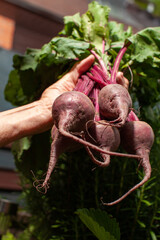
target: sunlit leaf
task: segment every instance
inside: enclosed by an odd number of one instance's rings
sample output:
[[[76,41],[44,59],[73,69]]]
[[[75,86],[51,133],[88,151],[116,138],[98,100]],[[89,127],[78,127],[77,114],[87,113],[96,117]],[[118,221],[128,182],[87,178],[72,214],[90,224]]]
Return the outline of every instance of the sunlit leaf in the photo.
[[[154,232],[152,231],[150,231],[151,239],[153,240],[157,240],[157,238]]]
[[[142,228],[146,228],[146,226],[142,221],[138,220],[137,221],[137,222],[140,226]]]
[[[115,219],[110,217],[105,211],[101,211],[100,209],[78,209],[76,212],[82,221],[99,240],[119,240],[120,238],[120,231],[119,226]]]

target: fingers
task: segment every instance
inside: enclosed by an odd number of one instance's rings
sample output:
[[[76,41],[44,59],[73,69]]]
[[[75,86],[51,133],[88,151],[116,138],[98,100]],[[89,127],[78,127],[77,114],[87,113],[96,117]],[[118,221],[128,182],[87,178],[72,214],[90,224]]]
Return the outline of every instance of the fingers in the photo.
[[[89,55],[88,57],[79,62],[74,65],[68,74],[70,75],[70,78],[75,87],[76,84],[79,76],[83,73],[87,71],[91,66],[94,62],[95,58],[93,55]]]
[[[77,62],[72,68],[71,70],[55,83],[48,87],[43,93],[41,97],[42,100],[47,99],[47,101],[52,102],[62,93],[68,91],[72,91],[75,87],[79,77],[81,74],[89,69],[93,63],[95,59],[93,55],[91,55],[81,61]]]
[[[81,61],[75,64],[69,72],[65,75],[58,81],[54,84],[54,87],[61,89],[61,92],[68,91],[69,91],[73,90],[78,80],[78,77],[83,73],[89,69],[93,63],[95,59],[93,55],[91,55]]]
[[[88,57],[79,62],[75,64],[71,70],[75,71],[76,70],[78,75],[80,75],[84,72],[85,72],[90,68],[93,63],[95,59],[96,58],[92,55],[89,55]]]
[[[117,83],[122,85],[123,86],[127,89],[129,88],[129,82],[127,78],[125,78],[122,72],[118,72],[116,77],[116,81]]]

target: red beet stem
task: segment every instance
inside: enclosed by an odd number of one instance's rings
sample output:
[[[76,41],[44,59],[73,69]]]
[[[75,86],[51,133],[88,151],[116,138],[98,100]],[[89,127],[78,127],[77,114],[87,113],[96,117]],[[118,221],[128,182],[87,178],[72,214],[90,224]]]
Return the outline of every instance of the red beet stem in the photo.
[[[95,69],[100,75],[103,81],[107,82],[108,84],[109,82],[109,75],[107,80],[106,77],[106,76],[103,71],[100,67],[101,66],[99,66],[95,64],[93,67],[93,69]]]
[[[95,100],[95,115],[94,120],[96,121],[100,121],[101,120],[100,115],[99,109],[98,98],[99,93],[100,89],[97,87],[98,88],[94,88],[93,91],[94,96]]]
[[[98,79],[103,82],[104,81],[101,74],[100,75],[99,70],[98,72],[96,68],[92,68],[90,71],[92,74],[94,76]]]
[[[111,74],[110,81],[112,83],[116,83],[116,78],[120,63],[122,58],[124,54],[128,48],[128,46],[132,43],[128,42],[120,49],[120,50],[115,60]]]
[[[107,85],[105,82],[91,74],[92,73],[87,73],[87,76],[93,80],[101,86],[99,87],[103,87]]]
[[[74,89],[74,91],[80,91],[81,90],[81,86],[83,81],[81,77],[80,78],[79,77],[76,85]]]
[[[103,55],[105,51],[105,45],[106,43],[104,39],[103,38],[102,45],[102,51]]]
[[[104,62],[101,57],[97,54],[96,53],[95,51],[91,50],[91,52],[99,62],[100,65],[105,75],[106,75],[106,80],[108,77],[108,72],[105,64],[104,63]]]

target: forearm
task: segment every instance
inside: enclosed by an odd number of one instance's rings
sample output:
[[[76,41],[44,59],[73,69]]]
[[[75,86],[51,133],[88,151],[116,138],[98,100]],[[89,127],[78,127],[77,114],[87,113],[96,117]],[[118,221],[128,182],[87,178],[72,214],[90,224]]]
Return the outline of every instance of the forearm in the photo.
[[[0,147],[2,147],[7,144],[23,137],[46,131],[47,130],[52,127],[53,123],[51,112],[51,105],[49,104],[44,104],[44,102],[40,100],[26,105],[10,110],[0,113]]]
[[[40,100],[34,102],[11,110],[5,111],[0,113],[0,147],[1,147],[11,142],[21,138],[27,136],[43,132],[51,128],[53,124],[52,113],[51,108],[52,110],[52,105],[56,98],[65,91],[69,91],[73,90],[76,84],[78,77],[84,72],[93,64],[94,60],[94,56],[90,55],[90,56],[80,62],[77,62],[70,71],[70,72],[63,76],[60,80],[53,84],[44,91],[40,99]]]

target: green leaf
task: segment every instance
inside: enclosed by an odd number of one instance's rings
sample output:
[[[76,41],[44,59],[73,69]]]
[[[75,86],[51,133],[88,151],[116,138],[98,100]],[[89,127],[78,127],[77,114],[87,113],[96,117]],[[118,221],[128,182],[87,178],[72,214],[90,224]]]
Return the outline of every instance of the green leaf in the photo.
[[[103,27],[105,31],[105,27],[108,22],[108,17],[110,10],[110,8],[106,5],[102,5],[96,2],[97,1],[91,1],[93,2],[89,4],[88,7],[88,12],[90,12],[91,13],[93,17],[95,22],[100,26],[104,26]]]
[[[125,32],[124,28],[124,24],[120,23],[118,23],[115,21],[111,21],[108,23],[110,35],[109,36],[112,42],[112,44],[114,44],[118,45],[119,42],[120,46],[123,46],[125,40],[130,37],[132,36],[132,29],[130,26]]]
[[[99,209],[87,209],[83,208],[85,209],[78,209],[76,212],[80,218],[81,220],[89,229],[99,240],[119,240],[120,238],[120,231],[119,226],[115,219],[110,217],[106,212]]]
[[[145,223],[141,222],[143,221],[137,220],[137,222],[140,226],[142,228],[146,228],[146,227]]]
[[[153,240],[157,240],[156,234],[152,231],[150,231],[151,239]]]
[[[133,44],[131,45],[132,51],[132,57],[131,55],[132,60],[136,60],[136,61],[141,63],[145,61],[152,63],[154,67],[158,66],[159,65],[160,53],[160,27],[151,27],[144,29],[135,34],[131,37],[128,38],[128,40]]]
[[[41,50],[37,51],[37,49],[27,49],[26,54],[25,52],[24,56],[19,55],[15,55],[13,59],[14,63],[14,70],[10,72],[9,78],[5,90],[5,98],[9,101],[14,105],[20,106],[33,101],[39,98],[44,90],[53,83],[57,81],[62,74],[69,71],[71,67],[76,60],[69,59],[72,53],[74,54],[74,58],[79,54],[78,58],[85,57],[90,53],[86,50],[91,44],[86,43],[84,47],[82,45],[77,51],[72,48],[70,52],[67,54],[66,59],[63,53],[58,54],[52,53],[52,48],[53,44],[49,43],[44,45]],[[31,62],[25,60],[30,58],[37,64],[33,67]]]
[[[40,51],[41,50],[33,49],[28,49],[28,50],[24,56],[18,55],[14,55],[13,60],[13,64],[14,68],[22,70],[26,70],[30,69],[35,70],[37,65],[37,62],[35,58],[35,54],[39,53]]]
[[[153,203],[150,202],[144,199],[143,198],[142,203],[146,204],[147,207],[148,205],[148,207],[152,205]]]
[[[19,159],[20,159],[22,155],[24,150],[28,150],[29,149],[31,145],[31,141],[29,137],[25,137],[21,139],[16,141],[12,144],[12,151],[18,160]]]
[[[82,24],[81,26],[83,34],[83,37],[85,41],[90,42],[94,45],[97,47],[95,48],[102,50],[102,43],[103,39],[106,40],[108,40],[109,33],[108,26],[108,17],[110,10],[111,9],[107,6],[103,6],[99,4],[95,1],[94,1],[88,5],[88,11],[84,14],[83,14],[81,18],[82,18],[81,22]],[[108,43],[110,42],[106,41],[108,45]]]
[[[56,52],[59,57],[61,57],[69,59],[75,59],[80,56],[86,54],[86,51],[90,49],[92,45],[86,42],[72,39],[63,37],[56,37],[51,40],[53,50]]]
[[[79,13],[74,14],[76,15],[70,16],[65,16],[64,19],[64,29],[58,34],[62,34],[67,36],[71,36],[76,39],[80,39],[82,37],[81,26],[81,18]]]
[[[6,86],[4,91],[5,97],[6,100],[10,102],[14,105],[22,105],[27,103],[27,99],[25,95],[24,94],[23,89],[21,87],[20,77],[17,70],[15,69],[10,72],[8,82]]]

